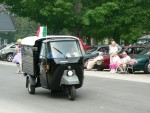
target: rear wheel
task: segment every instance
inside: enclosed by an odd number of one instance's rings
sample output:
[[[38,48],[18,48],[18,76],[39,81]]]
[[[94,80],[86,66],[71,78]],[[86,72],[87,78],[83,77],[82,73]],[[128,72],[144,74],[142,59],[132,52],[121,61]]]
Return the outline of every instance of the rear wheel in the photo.
[[[76,95],[76,91],[75,86],[67,86],[68,99],[73,101],[74,100],[75,100]]]
[[[28,92],[31,94],[35,94],[35,86],[33,84],[32,86],[29,79],[27,79],[27,84]]]
[[[149,65],[149,61],[148,63],[147,61],[144,67],[144,72],[145,74],[149,74],[150,72],[150,70],[148,66]]]
[[[10,53],[6,56],[6,60],[9,62],[12,62],[13,58],[13,54],[11,53]]]

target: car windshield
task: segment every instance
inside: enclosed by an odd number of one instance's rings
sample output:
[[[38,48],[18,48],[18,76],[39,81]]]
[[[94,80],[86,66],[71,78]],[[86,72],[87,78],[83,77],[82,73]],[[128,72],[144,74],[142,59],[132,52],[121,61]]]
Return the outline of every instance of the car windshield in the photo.
[[[93,51],[97,50],[98,47],[94,47],[90,48],[87,52],[95,52]]]
[[[58,41],[50,42],[49,44],[51,48],[50,47],[51,54],[52,52],[52,57],[55,58],[61,58],[76,57],[81,57],[82,55],[80,47],[78,42],[74,40],[70,40],[72,41]]]
[[[150,42],[150,40],[139,40],[139,42],[138,40],[136,44],[139,45],[144,45]]]
[[[143,55],[150,55],[150,48],[146,48],[148,49],[144,49],[141,53],[138,54]]]

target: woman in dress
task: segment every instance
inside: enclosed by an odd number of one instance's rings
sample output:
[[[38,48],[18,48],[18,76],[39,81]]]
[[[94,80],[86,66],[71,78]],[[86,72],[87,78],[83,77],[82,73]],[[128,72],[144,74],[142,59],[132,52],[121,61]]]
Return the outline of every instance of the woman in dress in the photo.
[[[17,73],[22,73],[22,61],[21,48],[21,41],[23,40],[19,39],[17,40],[18,46],[17,45],[16,50],[15,55],[12,61],[12,62],[16,63],[17,67]]]
[[[121,61],[120,62],[120,58],[117,54],[117,52],[113,52],[112,55],[113,59],[109,66],[110,66],[110,72],[112,73],[116,73],[116,69],[118,65],[119,65]]]
[[[121,51],[122,48],[117,44],[115,43],[117,42],[113,41],[112,41],[110,46],[109,44],[109,51],[110,59],[110,63],[111,63],[113,59],[112,55],[113,57],[112,53],[115,53],[113,52],[118,53],[120,51]]]

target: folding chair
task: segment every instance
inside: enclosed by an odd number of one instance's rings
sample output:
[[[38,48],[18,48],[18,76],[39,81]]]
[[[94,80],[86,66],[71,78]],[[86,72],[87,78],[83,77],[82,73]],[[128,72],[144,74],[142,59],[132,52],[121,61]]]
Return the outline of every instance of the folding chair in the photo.
[[[134,66],[137,62],[137,60],[136,59],[132,59],[128,62],[130,63],[127,63],[127,65],[126,69],[127,73],[131,73],[134,74]]]
[[[122,70],[120,66],[117,66],[116,71],[116,73],[123,74],[127,74],[127,70]]]

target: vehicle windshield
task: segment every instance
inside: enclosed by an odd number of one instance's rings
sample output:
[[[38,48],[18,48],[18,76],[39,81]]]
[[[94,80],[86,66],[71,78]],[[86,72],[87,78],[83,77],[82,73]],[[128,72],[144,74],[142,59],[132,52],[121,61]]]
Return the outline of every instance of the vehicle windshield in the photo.
[[[150,48],[146,48],[148,49],[144,49],[141,53],[138,54],[143,55],[150,55]]]
[[[58,41],[50,42],[49,45],[50,49],[49,50],[51,53],[52,54],[52,58],[62,58],[77,57],[81,57],[82,55],[79,43],[77,41],[73,40],[69,41]]]
[[[97,50],[98,47],[93,47],[89,49],[85,52],[87,53],[90,52],[95,52],[93,51]]]
[[[149,43],[150,41],[150,40],[139,40],[139,42],[138,40],[136,44],[139,45],[145,45]]]

